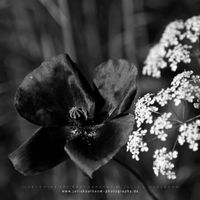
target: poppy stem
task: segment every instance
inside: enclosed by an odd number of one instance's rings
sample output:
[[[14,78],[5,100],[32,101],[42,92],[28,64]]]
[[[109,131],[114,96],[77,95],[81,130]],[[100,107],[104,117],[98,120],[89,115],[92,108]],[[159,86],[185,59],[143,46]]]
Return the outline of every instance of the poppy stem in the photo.
[[[114,162],[115,161],[122,166],[132,173],[143,185],[146,190],[153,200],[159,200],[155,195],[150,189],[148,185],[146,184],[145,180],[141,177],[139,173],[134,170],[126,164],[116,158],[113,158]]]

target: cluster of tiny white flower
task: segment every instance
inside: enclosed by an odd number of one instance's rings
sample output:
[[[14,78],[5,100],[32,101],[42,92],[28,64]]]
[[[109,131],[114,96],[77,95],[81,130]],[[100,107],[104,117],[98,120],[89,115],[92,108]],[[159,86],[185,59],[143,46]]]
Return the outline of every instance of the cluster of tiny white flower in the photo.
[[[144,63],[143,74],[158,78],[161,76],[161,69],[166,68],[168,65],[172,71],[176,71],[179,63],[183,63],[187,64],[191,62],[191,51],[193,44],[197,42],[199,38],[200,34],[200,16],[195,16],[190,18],[184,22],[183,20],[177,20],[169,24],[164,31],[160,40],[158,44],[157,44],[151,48],[147,57]]]
[[[191,41],[193,43],[197,42],[199,38],[200,32],[200,16],[195,16],[191,18],[190,17],[187,21],[186,19],[185,25],[186,29],[185,33],[185,37]]]
[[[193,71],[185,71],[175,76],[171,84],[171,87],[164,89],[163,89],[156,94],[158,95],[155,95],[154,100],[156,102],[161,106],[165,106],[168,102],[169,101],[173,100],[175,105],[178,106],[181,102],[183,100],[188,101],[186,102],[193,103],[194,108],[199,108],[200,100],[200,76],[198,75],[193,75]]]
[[[153,163],[153,169],[156,176],[160,175],[158,174],[166,175],[168,179],[176,179],[176,175],[174,171],[172,171],[174,167],[174,164],[172,162],[173,159],[177,158],[178,152],[174,150],[175,151],[171,151],[167,152],[167,149],[164,147],[160,149],[157,149],[154,153],[153,158],[155,159]]]
[[[172,128],[172,124],[169,120],[170,116],[171,118],[172,113],[168,112],[170,113],[164,113],[156,119],[155,120],[152,126],[151,125],[150,133],[156,135],[157,135],[158,138],[162,141],[166,141],[167,135],[167,133],[163,130],[167,129],[165,130]]]
[[[146,152],[150,149],[147,147],[147,143],[143,141],[143,137],[146,135],[147,131],[146,129],[142,129],[141,128],[137,129],[138,130],[132,132],[132,135],[129,136],[129,139],[127,145],[127,151],[130,151],[132,155],[132,158],[138,161],[139,161],[139,156],[138,156],[141,150],[141,152]]]
[[[140,127],[142,123],[146,122],[146,123],[150,124],[154,121],[153,120],[152,112],[155,112],[159,109],[155,106],[152,106],[153,103],[154,105],[154,99],[152,98],[152,94],[150,94],[148,93],[137,101],[135,109],[135,116],[137,127]]]
[[[183,38],[182,32],[183,34],[183,30],[185,25],[184,26],[184,21],[182,20],[177,20],[173,22],[171,22],[167,25],[161,38],[160,41],[164,47],[174,46],[179,44],[179,37]]]
[[[164,57],[166,53],[164,48],[159,44],[156,44],[151,48],[147,57],[145,61],[145,64],[143,68],[143,72],[141,72],[145,75],[152,76],[157,78],[161,77],[161,69],[168,67],[166,61],[162,58]]]
[[[168,102],[168,101],[172,100],[171,89],[172,88],[168,88],[164,89],[161,89],[154,98],[155,98],[155,100],[161,107],[165,106]]]
[[[192,47],[193,46],[179,44],[175,46],[167,51],[165,57],[166,55],[166,57],[170,64],[169,65],[172,71],[176,71],[178,66],[178,63],[182,62],[185,63],[190,63],[191,61],[189,48],[190,50]]]
[[[200,85],[199,87],[200,81],[200,76],[198,75],[193,75],[193,71],[186,71],[177,75],[173,80],[171,84],[171,94],[173,98],[174,102],[176,106],[180,104],[182,99],[183,100],[190,102],[188,103],[193,103],[193,105],[196,109],[197,108],[199,107],[197,106],[200,102]]]
[[[136,102],[135,111],[135,116],[137,127],[140,127],[142,123],[152,124],[153,122],[153,116],[152,114],[157,112],[159,110],[158,105],[162,107],[166,105],[169,101],[173,100],[176,106],[180,104],[182,99],[183,100],[190,102],[188,103],[193,103],[194,107],[197,108],[196,104],[200,104],[200,76],[198,75],[193,75],[193,71],[185,71],[175,76],[172,82],[170,87],[163,89],[156,94],[150,94],[148,93],[141,98]],[[157,105],[154,104],[157,103]]]
[[[198,149],[198,145],[197,141],[200,140],[200,120],[198,119],[192,122],[187,124],[187,123],[182,124],[179,128],[179,132],[181,133],[178,137],[178,141],[180,145],[183,145],[186,141],[189,145],[189,148],[193,150],[193,151],[197,151]]]
[[[161,113],[164,109],[161,107],[167,106],[171,103],[174,103],[175,106],[178,106],[183,100],[193,105],[196,110],[200,107],[200,76],[193,74],[193,71],[185,71],[175,76],[172,82],[170,87],[163,89],[156,94],[149,94],[149,93],[138,99],[135,105],[135,117],[137,128],[137,130],[133,131],[129,138],[127,145],[127,151],[130,151],[132,155],[132,158],[138,161],[140,152],[148,151],[148,147],[146,142],[143,141],[148,132],[145,126],[145,130],[141,127],[148,125],[150,134],[156,135],[156,139],[163,141],[167,141],[168,135],[167,130],[172,128],[174,124],[179,125],[179,130],[175,144],[183,145],[185,143],[189,143],[189,148],[194,151],[198,150],[198,145],[197,141],[200,140],[200,120],[193,121],[199,116],[189,119],[184,122],[174,118],[173,112],[167,112]],[[166,153],[166,148],[155,152],[157,152],[154,156],[155,159],[153,168],[155,173],[158,174],[159,173],[165,175],[169,178],[175,178],[175,172],[170,171],[174,167],[169,161],[176,158],[175,154],[177,155],[176,151]],[[163,167],[160,166],[161,161],[163,161]]]

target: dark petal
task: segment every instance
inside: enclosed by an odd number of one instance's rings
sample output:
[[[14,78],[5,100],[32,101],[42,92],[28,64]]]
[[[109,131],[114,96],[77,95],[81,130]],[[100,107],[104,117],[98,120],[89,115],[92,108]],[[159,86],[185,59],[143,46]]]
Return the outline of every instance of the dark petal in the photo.
[[[73,62],[68,55],[59,55],[48,60],[43,62],[40,67],[36,68],[34,71],[27,75],[22,83],[19,87],[16,93],[15,100],[15,105],[18,111],[23,117],[32,122],[39,125],[46,126],[56,126],[68,124],[70,122],[69,115],[69,110],[73,107],[79,107],[83,109],[89,113],[87,114],[93,116],[94,108],[94,101],[92,95],[92,90],[89,84]]]
[[[136,83],[137,69],[133,64],[126,61],[127,60],[120,59],[118,60],[110,60],[107,62],[103,63],[96,68],[95,76],[93,80],[100,93],[105,100],[105,106],[103,107],[103,111],[107,110],[108,111],[108,115],[111,115],[114,111],[115,115],[114,116],[123,112],[127,111],[129,109],[134,98],[136,93]]]
[[[19,148],[9,155],[9,158],[14,166],[16,170],[25,175],[34,175],[39,173],[45,170],[47,170],[57,165],[63,161],[68,158],[65,151],[64,150],[64,146],[66,142],[66,136],[65,138],[66,132],[67,130],[55,128],[40,128],[34,133],[32,137],[28,140],[21,146]]]
[[[123,99],[116,109],[112,112],[111,117],[111,118],[116,116],[124,112],[128,111],[132,104],[136,94],[137,90],[136,84],[132,84],[134,85],[130,85],[130,87],[125,95]]]
[[[134,122],[134,118],[132,114],[127,114],[122,116],[114,118],[111,120],[104,123],[106,124],[97,127],[96,132],[94,137],[84,136],[86,137],[79,137],[73,140],[66,143],[65,150],[69,156],[77,165],[80,169],[90,177],[92,177],[92,173],[103,165],[107,163],[119,150],[122,146],[126,144],[128,137],[131,132],[133,128]],[[94,133],[87,133],[87,135]]]

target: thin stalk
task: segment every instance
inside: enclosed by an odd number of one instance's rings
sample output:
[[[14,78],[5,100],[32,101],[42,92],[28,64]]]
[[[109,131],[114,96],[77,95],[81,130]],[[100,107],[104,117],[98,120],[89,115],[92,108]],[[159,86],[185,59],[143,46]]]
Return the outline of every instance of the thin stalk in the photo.
[[[175,142],[174,143],[172,150],[173,152],[175,150],[177,142],[178,142],[178,137],[177,137]]]
[[[185,121],[185,123],[187,123],[194,120],[195,119],[200,118],[200,115],[198,115]]]
[[[141,177],[139,173],[135,171],[130,167],[126,164],[116,158],[112,159],[115,161],[120,165],[133,174],[143,185],[146,190],[153,200],[159,200],[155,195],[150,189],[148,185],[146,184],[145,180]]]
[[[168,120],[176,124],[182,124],[183,122],[179,120],[175,119],[171,120],[173,119],[170,119]]]
[[[148,140],[147,139],[147,143],[149,143],[159,138],[156,136],[152,138]]]
[[[160,112],[154,111],[152,112],[159,115],[162,115]]]
[[[186,104],[185,100],[183,100],[183,105],[184,103],[183,108],[183,112],[182,114],[183,118],[183,122],[185,120],[185,116]]]
[[[184,123],[178,119],[169,119],[169,121],[180,124]],[[163,115],[159,112],[156,111],[152,112],[159,115]]]

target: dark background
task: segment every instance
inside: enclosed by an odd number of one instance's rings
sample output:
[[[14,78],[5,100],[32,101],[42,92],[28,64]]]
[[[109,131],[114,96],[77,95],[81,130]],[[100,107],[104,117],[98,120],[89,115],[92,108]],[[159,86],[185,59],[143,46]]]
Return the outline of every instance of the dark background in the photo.
[[[91,181],[78,170],[70,160],[53,169],[34,177],[25,177],[14,170],[14,169],[6,156],[29,137],[38,128],[20,117],[16,112],[13,103],[14,92],[25,75],[38,66],[43,60],[66,51],[77,62],[86,73],[91,74],[94,67],[110,58],[124,58],[135,63],[140,73],[149,48],[159,40],[164,29],[169,22],[181,18],[185,19],[200,13],[200,0],[89,0],[0,0],[0,200],[30,200],[34,199],[41,200],[46,199],[50,200],[79,199],[137,199],[146,200],[151,199],[138,180],[124,168],[112,161],[95,173]],[[178,179],[174,181],[169,181],[162,177],[157,177],[153,174],[152,165],[152,151],[143,155],[140,162],[134,162],[125,147],[116,156],[141,174],[154,192],[162,199],[185,199],[198,200],[200,195],[200,165],[199,152],[194,153],[183,148],[182,153],[176,163]],[[139,192],[131,195],[125,194],[75,194],[62,194],[58,186],[82,186],[91,187],[96,186],[115,187],[139,187]],[[150,78],[145,78],[140,75],[138,81],[139,95],[148,91],[157,89],[163,85],[162,80],[157,80]]]

